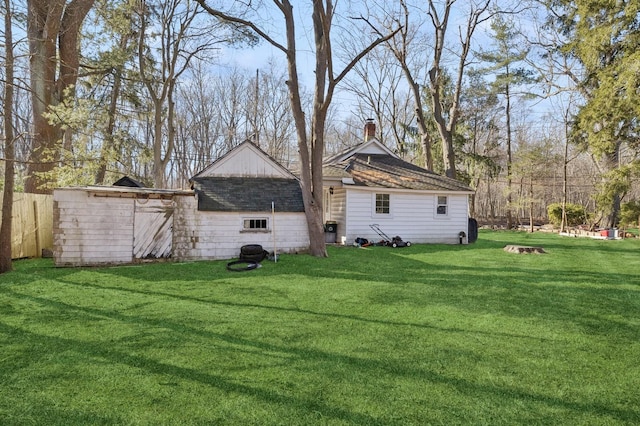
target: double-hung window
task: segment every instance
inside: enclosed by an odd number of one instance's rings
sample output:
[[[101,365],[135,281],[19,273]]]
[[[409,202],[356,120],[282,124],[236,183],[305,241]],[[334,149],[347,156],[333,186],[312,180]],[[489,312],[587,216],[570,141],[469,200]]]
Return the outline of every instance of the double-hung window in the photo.
[[[448,215],[448,197],[446,196],[437,196],[436,216],[439,217],[444,217]]]
[[[381,194],[375,194],[375,214],[390,214],[390,194],[379,193]]]

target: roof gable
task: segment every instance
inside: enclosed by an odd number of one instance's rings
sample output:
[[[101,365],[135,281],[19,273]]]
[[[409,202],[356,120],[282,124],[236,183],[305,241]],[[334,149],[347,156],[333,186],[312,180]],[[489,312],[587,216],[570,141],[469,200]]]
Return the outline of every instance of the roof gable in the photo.
[[[341,163],[358,154],[379,155],[387,155],[400,159],[395,153],[383,144],[376,138],[372,138],[367,141],[359,144],[353,147],[351,147],[325,160],[324,163],[327,164]]]
[[[262,177],[286,179],[295,179],[295,176],[289,171],[256,145],[247,140],[243,142],[216,160],[204,169],[195,175],[192,179],[199,177],[242,177],[251,178]]]
[[[112,186],[133,187],[143,188],[146,186],[145,185],[138,181],[128,176],[123,176],[123,177],[119,179],[111,185],[114,185]]]

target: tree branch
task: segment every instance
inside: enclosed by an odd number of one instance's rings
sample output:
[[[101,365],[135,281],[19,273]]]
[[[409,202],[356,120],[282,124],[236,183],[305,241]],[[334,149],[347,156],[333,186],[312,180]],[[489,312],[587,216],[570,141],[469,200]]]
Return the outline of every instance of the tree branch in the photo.
[[[365,22],[371,29],[379,35],[379,38],[374,41],[362,51],[346,65],[342,72],[333,80],[337,85],[360,60],[381,43],[384,43],[393,38],[403,27],[401,26],[394,30],[390,33],[384,36],[381,35],[381,34],[370,21],[362,16],[353,18],[354,19],[361,20]]]
[[[252,22],[241,18],[229,15],[206,4],[206,0],[196,0],[200,5],[206,11],[211,15],[218,18],[250,29],[273,46],[288,55],[288,49],[284,46],[273,39],[263,30]],[[275,2],[279,8],[283,9],[280,3]]]

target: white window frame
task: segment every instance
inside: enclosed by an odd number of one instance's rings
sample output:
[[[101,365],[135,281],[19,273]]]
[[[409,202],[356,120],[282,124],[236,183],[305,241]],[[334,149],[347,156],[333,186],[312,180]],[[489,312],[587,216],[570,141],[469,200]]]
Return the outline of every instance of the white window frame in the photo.
[[[246,233],[266,233],[271,232],[270,227],[270,222],[268,217],[243,217],[241,223],[242,229],[241,227],[241,232]],[[255,226],[257,221],[264,221],[265,227],[251,227],[252,221]]]
[[[372,217],[379,217],[388,218],[392,217],[392,198],[390,193],[384,192],[377,192],[372,194]],[[378,196],[388,196],[387,204],[388,202],[388,212],[378,212]]]
[[[446,195],[435,195],[435,205],[434,214],[436,218],[445,218],[449,217],[449,212],[450,202],[449,204],[450,197]],[[444,207],[444,213],[440,213],[442,207]],[[444,199],[444,202],[441,201]]]

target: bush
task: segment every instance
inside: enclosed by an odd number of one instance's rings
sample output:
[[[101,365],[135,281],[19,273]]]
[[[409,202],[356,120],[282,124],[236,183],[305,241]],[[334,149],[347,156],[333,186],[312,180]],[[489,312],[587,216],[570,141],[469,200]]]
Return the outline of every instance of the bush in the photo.
[[[640,218],[640,201],[636,200],[621,204],[620,219],[620,225],[624,227],[633,226],[639,224]]]
[[[573,226],[580,225],[585,223],[587,217],[585,209],[582,205],[567,203],[565,209],[566,210],[567,226]],[[556,226],[560,226],[562,221],[562,203],[554,203],[547,206],[547,210],[549,221]]]

